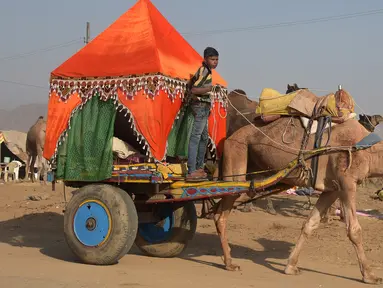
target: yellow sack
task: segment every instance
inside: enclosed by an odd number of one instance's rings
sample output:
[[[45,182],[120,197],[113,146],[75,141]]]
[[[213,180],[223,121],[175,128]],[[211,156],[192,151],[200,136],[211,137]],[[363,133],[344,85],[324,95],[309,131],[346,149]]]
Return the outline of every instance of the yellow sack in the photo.
[[[292,100],[296,95],[298,91],[283,95],[277,91],[273,89],[269,88],[264,88],[261,93],[260,99],[259,100],[259,104],[255,112],[259,114],[272,115],[290,115],[288,106]]]
[[[321,114],[323,115],[321,116],[328,116],[337,117],[338,115],[338,111],[336,107],[336,103],[335,96],[336,95],[332,94],[328,96],[327,105],[326,105],[324,110]]]
[[[314,114],[320,112],[321,115],[315,115],[315,117],[324,116],[341,117],[345,119],[345,120],[349,118],[350,114],[354,113],[355,102],[349,93],[342,90],[342,94],[331,94],[321,97],[319,97],[307,90],[300,90],[284,95],[271,88],[264,88],[261,93],[258,106],[256,109],[256,114],[273,115],[286,115],[311,117],[314,112]],[[340,107],[348,107],[338,109],[337,106],[337,101]],[[342,116],[339,115],[339,110],[343,113]]]

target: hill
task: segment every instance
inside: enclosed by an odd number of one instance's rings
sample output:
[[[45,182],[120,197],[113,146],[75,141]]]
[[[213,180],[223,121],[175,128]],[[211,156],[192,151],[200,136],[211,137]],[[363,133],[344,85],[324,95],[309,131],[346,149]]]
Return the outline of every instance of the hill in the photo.
[[[0,109],[0,130],[14,130],[23,132],[27,132],[31,126],[32,126],[39,116],[44,116],[46,119],[47,109],[47,104],[43,103],[36,103],[32,104],[28,104],[19,106],[12,110],[8,110]],[[378,134],[383,138],[383,124],[378,125],[375,131]]]
[[[46,119],[47,109],[47,104],[39,103],[29,104],[19,106],[15,109],[9,110],[0,109],[0,130],[14,130],[23,132],[27,132],[31,126],[35,123],[39,116],[44,116]]]

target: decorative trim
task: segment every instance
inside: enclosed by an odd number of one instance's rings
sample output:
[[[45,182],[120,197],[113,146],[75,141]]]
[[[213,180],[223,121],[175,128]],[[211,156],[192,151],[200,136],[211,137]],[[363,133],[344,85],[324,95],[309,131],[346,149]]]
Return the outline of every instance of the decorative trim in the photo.
[[[147,75],[141,76],[125,78],[81,79],[51,79],[50,91],[49,98],[54,92],[60,99],[60,101],[67,102],[69,98],[76,92],[81,99],[81,103],[72,110],[67,126],[68,128],[64,130],[58,139],[54,153],[50,161],[55,164],[57,159],[58,148],[66,139],[68,135],[68,129],[71,129],[70,123],[74,114],[83,108],[86,103],[94,96],[98,94],[101,101],[105,101],[112,99],[119,113],[126,109],[125,117],[129,115],[129,121],[133,130],[137,137],[137,141],[140,145],[143,141],[143,147],[146,152],[147,157],[153,158],[149,145],[142,134],[137,130],[135,120],[129,108],[119,101],[118,96],[118,89],[123,92],[125,97],[130,100],[134,100],[135,97],[142,89],[147,99],[155,100],[155,97],[159,95],[160,91],[164,91],[173,102],[179,97],[182,101],[186,100],[184,96],[187,91],[187,81],[177,80],[161,75]],[[227,92],[227,88],[222,87],[215,89],[211,96],[212,98],[212,110],[218,101],[220,106],[226,110],[228,105],[226,100]],[[209,146],[210,152],[215,151],[216,147],[214,142],[209,134]],[[166,158],[167,146],[167,142],[164,158],[158,161],[162,161]],[[180,110],[175,119],[178,119]]]
[[[248,188],[238,186],[226,187],[215,186],[211,186],[209,187],[194,187],[182,188],[183,192],[181,198],[192,198],[202,196],[211,196],[225,194],[234,194],[246,192],[250,189]]]
[[[117,94],[117,90],[120,89],[128,99],[133,100],[142,89],[147,99],[149,98],[155,101],[155,97],[159,95],[160,91],[164,91],[173,102],[178,96],[183,101],[187,90],[187,81],[178,80],[161,75],[147,75],[145,76],[141,76],[125,78],[114,78],[110,79],[106,78],[100,79],[86,79],[82,80],[68,79],[51,79],[50,88],[50,96],[55,92],[60,98],[60,100],[66,102],[72,94],[77,93],[84,102],[86,98],[91,98],[96,92],[100,93],[100,97],[104,98],[105,101]],[[227,104],[224,99],[227,94],[227,90],[224,86],[218,91],[214,91],[212,98],[213,108],[217,100],[221,105],[221,107],[227,108]]]

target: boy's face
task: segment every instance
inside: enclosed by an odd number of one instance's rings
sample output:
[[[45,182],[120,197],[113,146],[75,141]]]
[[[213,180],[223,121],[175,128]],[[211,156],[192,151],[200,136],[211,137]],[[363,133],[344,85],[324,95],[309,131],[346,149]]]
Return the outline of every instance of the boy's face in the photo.
[[[205,58],[205,60],[206,64],[210,67],[208,68],[215,69],[217,67],[219,58],[218,56],[212,56]]]

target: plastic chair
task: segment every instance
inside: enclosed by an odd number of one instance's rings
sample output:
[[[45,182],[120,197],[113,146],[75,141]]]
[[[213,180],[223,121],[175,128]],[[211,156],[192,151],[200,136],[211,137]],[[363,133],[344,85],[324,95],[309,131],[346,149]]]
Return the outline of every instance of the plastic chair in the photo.
[[[14,181],[18,180],[19,170],[20,167],[18,161],[12,161],[12,162],[8,164],[5,168],[3,173],[4,175],[4,181],[7,182],[8,182],[9,175],[10,176],[12,176],[12,180]]]

